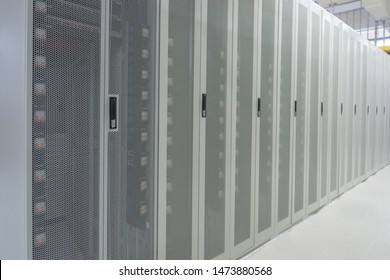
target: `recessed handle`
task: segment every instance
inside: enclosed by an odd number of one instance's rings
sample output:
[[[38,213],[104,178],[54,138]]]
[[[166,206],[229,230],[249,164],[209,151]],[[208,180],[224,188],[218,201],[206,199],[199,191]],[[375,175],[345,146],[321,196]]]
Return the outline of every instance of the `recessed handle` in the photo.
[[[206,118],[207,108],[207,94],[202,94],[202,118]]]
[[[369,105],[368,107],[367,105],[367,115],[369,115],[370,109]]]
[[[323,102],[321,102],[321,116],[323,116],[323,110],[324,112],[323,108],[324,110]]]
[[[343,115],[343,103],[341,103],[341,115]]]
[[[376,116],[378,113],[378,106],[376,106]]]
[[[257,116],[260,117],[261,117],[261,98],[258,98],[257,101]]]
[[[357,111],[357,105],[355,103],[354,108],[354,115],[356,115]]]
[[[110,120],[110,124],[109,122],[110,129],[117,129],[117,97],[110,97],[109,100],[109,104],[110,110],[109,109]]]
[[[294,115],[296,118],[297,114],[297,100],[295,100],[294,105]]]

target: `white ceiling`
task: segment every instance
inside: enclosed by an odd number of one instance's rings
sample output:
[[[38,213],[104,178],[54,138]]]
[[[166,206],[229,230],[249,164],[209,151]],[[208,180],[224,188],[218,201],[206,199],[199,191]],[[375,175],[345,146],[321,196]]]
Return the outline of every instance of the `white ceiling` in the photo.
[[[362,3],[363,7],[377,20],[388,19],[390,18],[390,1],[388,0],[363,0]]]
[[[388,0],[361,0],[362,4],[365,9],[377,20],[388,19],[390,19],[390,1]],[[331,5],[339,5],[344,4],[350,2],[357,2],[360,0],[316,0],[321,6],[326,8],[330,6]]]
[[[315,0],[323,7],[329,7],[329,6],[332,2],[332,5],[335,4],[339,5],[344,3],[353,2],[350,0]]]

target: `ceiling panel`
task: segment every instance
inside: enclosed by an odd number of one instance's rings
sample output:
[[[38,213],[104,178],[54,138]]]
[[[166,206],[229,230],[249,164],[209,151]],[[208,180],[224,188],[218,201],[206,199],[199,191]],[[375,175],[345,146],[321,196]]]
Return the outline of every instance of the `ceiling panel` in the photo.
[[[363,0],[362,3],[363,3],[363,7],[377,20],[388,19],[390,18],[390,1],[388,0]]]
[[[317,0],[314,2],[316,2],[322,6],[323,7],[329,7],[331,3],[333,6],[333,4],[338,5],[350,2],[354,2],[350,0]]]

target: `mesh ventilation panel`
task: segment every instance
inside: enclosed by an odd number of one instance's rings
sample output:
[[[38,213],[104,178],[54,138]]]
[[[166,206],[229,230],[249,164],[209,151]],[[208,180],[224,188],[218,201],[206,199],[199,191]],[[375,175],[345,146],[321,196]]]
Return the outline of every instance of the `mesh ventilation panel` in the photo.
[[[167,188],[166,215],[166,259],[192,259],[192,224],[193,206],[192,202],[193,182],[193,144],[194,140],[193,129],[193,101],[194,97],[193,88],[193,51],[195,0],[169,0],[169,9],[168,58],[168,71],[160,74],[168,79],[167,92],[167,159],[166,172],[167,180],[166,184]]]
[[[155,35],[153,27],[155,1],[137,0],[128,1],[112,0],[110,4],[110,35],[109,96],[118,98],[118,130],[109,132],[108,143],[108,259],[153,259],[153,229],[152,224],[153,210],[153,172],[154,160],[153,156],[154,108],[154,62],[153,39]]]
[[[99,255],[98,234],[99,230],[98,209],[99,193],[100,109],[100,26],[101,12],[100,1],[77,0],[72,1],[58,0],[48,0],[44,1],[34,1],[33,16],[33,77],[32,122],[33,132],[32,139],[33,161],[32,185],[33,239],[33,259],[97,259]]]

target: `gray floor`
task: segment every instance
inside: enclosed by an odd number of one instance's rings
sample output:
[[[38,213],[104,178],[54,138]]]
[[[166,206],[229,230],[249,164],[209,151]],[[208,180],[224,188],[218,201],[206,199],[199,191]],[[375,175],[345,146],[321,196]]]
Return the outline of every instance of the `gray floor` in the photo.
[[[388,166],[337,199],[316,213],[275,238],[256,251],[245,257],[247,259],[385,259],[390,260],[390,167]]]

